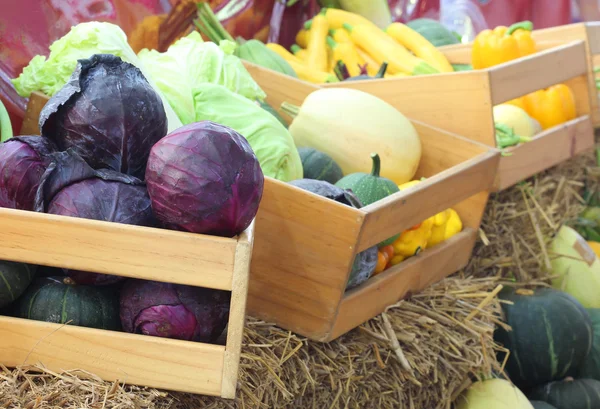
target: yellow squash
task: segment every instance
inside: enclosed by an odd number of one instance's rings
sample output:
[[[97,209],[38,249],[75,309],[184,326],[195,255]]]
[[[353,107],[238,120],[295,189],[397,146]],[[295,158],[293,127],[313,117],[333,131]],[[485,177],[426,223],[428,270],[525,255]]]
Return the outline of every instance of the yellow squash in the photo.
[[[374,23],[362,16],[358,14],[352,13],[344,10],[332,8],[328,8],[325,12],[325,16],[328,22],[330,29],[338,30],[342,28],[344,24],[357,25],[368,25],[374,28],[378,28]]]
[[[334,67],[338,61],[342,61],[345,65],[349,73],[352,77],[360,75],[360,59],[355,47],[350,43],[346,42],[338,43],[330,37],[328,37],[327,42],[332,51],[332,63]]]
[[[411,28],[401,23],[393,23],[386,28],[385,32],[397,42],[411,51],[418,57],[422,59],[440,72],[454,72],[454,69],[445,56],[439,49],[434,46],[423,36]]]
[[[313,18],[311,27],[308,38],[306,64],[311,69],[319,71],[327,71],[329,67],[328,64],[328,59],[326,41],[329,29],[327,20],[324,15],[320,13]]]

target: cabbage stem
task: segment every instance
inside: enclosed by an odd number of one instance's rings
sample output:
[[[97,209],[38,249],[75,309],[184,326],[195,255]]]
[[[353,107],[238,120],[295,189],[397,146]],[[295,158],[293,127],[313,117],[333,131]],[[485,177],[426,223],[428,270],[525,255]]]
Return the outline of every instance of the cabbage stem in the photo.
[[[13,137],[13,132],[11,123],[9,115],[5,107],[0,100],[0,141],[3,142]]]

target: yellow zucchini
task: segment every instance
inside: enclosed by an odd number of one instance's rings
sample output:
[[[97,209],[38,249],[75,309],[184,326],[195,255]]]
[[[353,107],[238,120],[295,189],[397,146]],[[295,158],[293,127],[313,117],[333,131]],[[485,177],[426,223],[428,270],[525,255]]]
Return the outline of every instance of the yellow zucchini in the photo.
[[[360,75],[360,63],[358,54],[355,48],[352,43],[342,42],[343,43],[338,43],[329,36],[327,39],[328,44],[331,48],[333,53],[332,58],[334,66],[337,62],[341,60],[345,65],[349,73],[352,77]]]
[[[352,43],[352,41],[347,31],[343,29],[338,29],[334,30],[329,30],[329,32],[333,39],[338,43],[347,42]]]
[[[389,69],[391,74],[402,72],[413,75],[430,74],[437,73],[438,71],[420,58],[416,57],[377,27],[372,24],[368,25],[361,25],[353,26],[349,24],[343,24],[343,27],[348,31],[353,42],[359,47],[366,51],[380,64],[386,61],[389,65]]]
[[[356,47],[357,52],[362,65],[366,64],[367,73],[371,76],[375,76],[378,73],[380,66],[369,54],[360,48]]]
[[[293,61],[299,64],[303,64],[303,61],[299,58],[291,53],[282,46],[276,43],[268,43],[267,42],[266,47],[280,55],[283,58],[288,62],[292,62]]]
[[[385,29],[386,34],[403,46],[414,53],[417,57],[421,58],[434,68],[441,72],[454,72],[453,68],[443,53],[429,42],[426,38],[411,28],[401,23],[393,23]]]
[[[327,71],[328,67],[328,60],[326,40],[329,28],[327,20],[323,14],[319,14],[313,18],[308,39],[306,65],[314,70],[321,71]]]
[[[305,29],[301,29],[297,34],[295,39],[297,44],[302,48],[306,48],[308,43],[308,41],[309,31]]]
[[[305,49],[301,48],[298,44],[294,44],[291,46],[291,50],[294,56],[295,56],[304,62],[306,59],[307,54]]]
[[[337,78],[333,75],[329,73],[310,69],[310,68],[303,64],[296,61],[288,61],[288,62],[294,70],[300,79],[310,82],[319,84],[331,82],[339,82]]]
[[[377,26],[363,16],[340,9],[328,8],[325,12],[325,16],[328,22],[330,28],[336,30],[343,28],[343,24],[358,25],[368,25],[375,28],[379,28]]]

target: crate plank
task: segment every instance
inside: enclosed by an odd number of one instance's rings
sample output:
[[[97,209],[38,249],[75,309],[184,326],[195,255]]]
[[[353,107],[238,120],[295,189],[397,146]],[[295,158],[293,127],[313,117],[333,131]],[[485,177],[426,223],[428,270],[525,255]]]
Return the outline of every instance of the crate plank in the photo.
[[[231,291],[234,256],[237,243],[235,239],[231,239],[114,223],[7,209],[0,209],[0,258],[15,261],[137,278],[142,278],[166,282],[193,285]]]
[[[221,392],[221,379],[225,350],[223,346],[181,341],[131,334],[6,317],[0,317],[0,362],[8,367],[39,364],[56,372],[83,369],[109,381],[117,381],[146,386],[218,396]]]

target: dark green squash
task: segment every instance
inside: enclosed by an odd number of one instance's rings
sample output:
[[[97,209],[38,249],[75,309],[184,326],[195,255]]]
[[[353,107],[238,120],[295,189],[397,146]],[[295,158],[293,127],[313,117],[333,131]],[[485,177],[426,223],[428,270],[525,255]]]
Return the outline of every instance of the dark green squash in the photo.
[[[56,323],[112,330],[117,330],[121,328],[119,313],[119,298],[115,288],[107,286],[103,287],[76,285],[69,277],[48,277],[35,280],[23,295],[13,304],[12,313],[17,317]]]
[[[288,129],[288,125],[280,114],[270,105],[266,102],[262,101],[257,101],[257,102],[261,107],[262,108],[273,115],[286,129]]]
[[[407,25],[427,39],[432,44],[436,47],[460,43],[460,42],[456,35],[439,22],[435,20],[427,18],[420,18],[408,22]]]
[[[37,266],[23,263],[0,260],[0,308],[4,307],[15,301],[19,297],[20,297],[30,284],[34,277],[36,272]]]
[[[343,173],[339,165],[328,155],[315,149],[303,147],[298,149],[299,154],[302,162],[304,174],[303,178],[325,181],[334,184],[343,177]]]
[[[587,309],[591,320],[594,334],[592,348],[586,359],[585,359],[582,367],[578,375],[579,378],[585,378],[594,379],[600,381],[600,309]]]
[[[533,400],[534,401],[530,401],[534,409],[558,409],[548,403],[543,401],[539,401]]]
[[[540,288],[533,290],[507,288],[500,293],[500,298],[514,304],[503,303],[502,308],[506,323],[513,329],[509,332],[499,327],[495,333],[495,340],[508,349],[510,353],[505,369],[513,383],[524,390],[543,384],[577,374],[590,350],[592,343],[592,326],[589,315],[577,300],[563,292],[548,288]],[[505,357],[502,352],[498,358],[503,361]]]
[[[335,185],[343,189],[349,189],[357,196],[365,207],[399,191],[398,186],[391,180],[380,176],[381,163],[378,154],[374,153],[371,156],[373,163],[371,174],[361,173],[355,173],[347,175],[337,182]],[[398,238],[400,233],[378,244],[382,246],[392,244]]]
[[[362,204],[353,192],[336,187],[328,182],[309,179],[301,179],[289,182],[290,184],[302,189],[352,207],[357,208],[361,208]],[[377,246],[374,246],[357,254],[354,260],[347,284],[346,290],[356,287],[368,280],[374,272],[377,261]]]
[[[580,379],[574,380],[568,377],[567,379],[550,383],[534,389],[529,395],[530,399],[539,400],[549,403],[557,409],[600,409],[600,381],[589,379]]]

